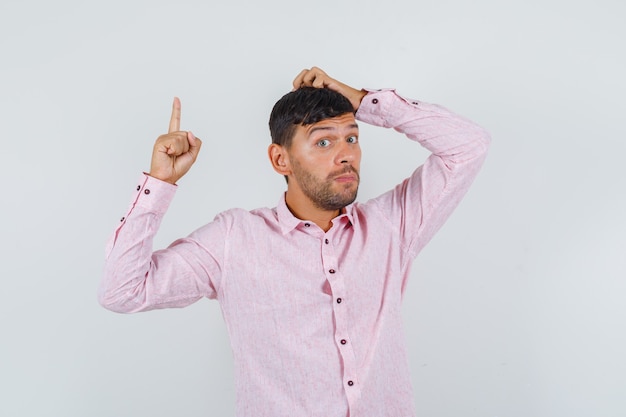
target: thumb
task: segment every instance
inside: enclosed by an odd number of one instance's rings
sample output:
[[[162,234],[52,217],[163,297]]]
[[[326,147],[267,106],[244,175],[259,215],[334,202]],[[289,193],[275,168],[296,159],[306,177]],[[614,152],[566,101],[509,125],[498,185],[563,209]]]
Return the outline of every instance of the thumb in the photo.
[[[200,148],[202,144],[202,141],[198,138],[190,131],[187,131],[187,136],[190,147],[188,152],[189,152],[194,155],[194,157],[198,155]]]

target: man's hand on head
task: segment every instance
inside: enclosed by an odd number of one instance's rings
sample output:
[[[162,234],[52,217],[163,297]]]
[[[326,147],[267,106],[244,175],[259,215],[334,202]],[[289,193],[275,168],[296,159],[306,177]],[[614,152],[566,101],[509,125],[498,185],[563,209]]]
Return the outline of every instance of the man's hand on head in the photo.
[[[149,175],[158,179],[174,184],[184,175],[187,173],[195,161],[199,152],[202,143],[200,139],[195,137],[191,131],[180,131],[181,105],[179,98],[175,97],[174,99],[168,133],[164,135],[159,136],[154,145],[150,170]]]
[[[360,105],[362,99],[367,93],[366,91],[353,88],[334,79],[327,75],[324,71],[317,67],[313,67],[310,69],[304,69],[297,75],[293,82],[294,91],[303,86],[304,87],[327,88],[343,95],[350,101],[355,111],[357,111]]]

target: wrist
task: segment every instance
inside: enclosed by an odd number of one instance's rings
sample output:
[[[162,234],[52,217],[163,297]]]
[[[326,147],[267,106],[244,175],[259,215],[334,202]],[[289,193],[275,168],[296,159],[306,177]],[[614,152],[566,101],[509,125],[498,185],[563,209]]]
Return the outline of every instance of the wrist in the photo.
[[[174,178],[164,176],[154,172],[150,171],[146,175],[158,180],[164,182],[174,185],[176,185],[176,183],[177,179],[172,179]]]
[[[350,100],[353,106],[355,113],[359,108],[363,98],[368,94],[368,91],[364,90],[365,89],[357,90],[355,89],[354,93],[351,98]]]

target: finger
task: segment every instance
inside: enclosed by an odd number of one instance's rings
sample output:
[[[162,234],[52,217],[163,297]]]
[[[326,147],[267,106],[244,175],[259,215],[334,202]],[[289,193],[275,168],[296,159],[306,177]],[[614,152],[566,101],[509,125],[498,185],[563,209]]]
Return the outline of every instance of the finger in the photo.
[[[312,70],[310,70],[305,74],[303,75],[302,84],[302,85],[311,87],[317,76],[317,75],[316,71]]]
[[[189,146],[189,153],[193,155],[194,159],[196,158],[199,152],[202,142],[199,138],[195,137],[195,136],[190,130],[188,133],[187,131],[187,135]]]
[[[186,132],[180,132],[185,135],[177,137],[175,141],[171,142],[167,152],[170,155],[180,156],[188,152],[190,146],[188,141]]]
[[[170,121],[168,133],[180,131],[181,106],[180,98],[174,97],[172,109],[172,113]]]
[[[304,77],[304,85],[311,86],[317,88],[323,88],[327,86],[331,79],[326,73],[317,67],[313,67]]]
[[[328,81],[326,78],[320,75],[319,75],[312,81],[311,85],[316,88],[323,88],[327,85]]]
[[[293,91],[295,91],[296,90],[302,86],[304,77],[309,70],[307,69],[303,69],[295,78],[293,81]]]
[[[156,149],[160,152],[166,153],[168,155],[178,156],[188,151],[189,145],[187,138],[187,132],[176,132],[176,133],[164,135],[159,138],[156,144]]]

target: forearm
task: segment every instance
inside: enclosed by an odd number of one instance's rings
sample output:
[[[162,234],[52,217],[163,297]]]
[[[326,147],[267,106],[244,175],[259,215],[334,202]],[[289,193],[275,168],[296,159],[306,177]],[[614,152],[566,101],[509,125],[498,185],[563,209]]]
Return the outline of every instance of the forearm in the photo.
[[[100,304],[108,309],[119,312],[128,312],[137,311],[146,307],[147,289],[146,281],[150,275],[153,267],[152,256],[152,242],[164,215],[174,195],[176,187],[147,176],[142,176],[136,187],[136,193],[127,211],[107,243],[104,270],[98,294]]]
[[[486,153],[490,140],[489,134],[481,127],[473,122],[438,105],[407,99],[396,94],[394,90],[381,90],[379,91],[370,91],[366,97],[362,100],[361,105],[356,115],[358,119],[372,125],[394,129],[419,143],[435,155],[448,161],[451,167],[456,164],[476,160],[479,164]]]
[[[484,162],[490,140],[489,135],[484,129],[472,122],[440,106],[422,102],[404,99],[391,90],[371,92],[363,99],[357,115],[357,119],[373,125],[396,129],[432,152],[425,162],[416,168],[412,175],[393,189],[372,201],[398,230],[403,244],[413,258],[434,235],[445,222],[468,190]]]

